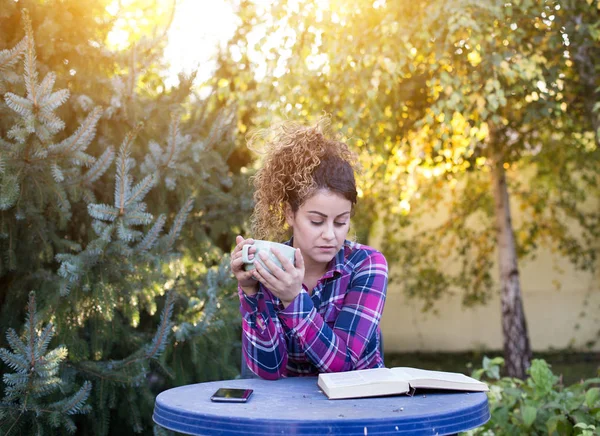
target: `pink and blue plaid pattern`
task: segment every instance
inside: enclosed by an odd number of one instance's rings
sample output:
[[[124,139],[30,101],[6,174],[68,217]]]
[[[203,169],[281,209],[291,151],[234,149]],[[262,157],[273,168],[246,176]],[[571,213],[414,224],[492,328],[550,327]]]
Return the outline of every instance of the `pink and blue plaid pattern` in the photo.
[[[250,371],[265,379],[277,379],[282,377],[315,375],[321,372],[339,372],[360,369],[383,367],[383,362],[379,352],[381,333],[379,325],[385,302],[388,274],[386,259],[381,253],[370,247],[346,240],[344,245],[331,262],[327,272],[319,281],[312,294],[305,288],[285,310],[279,300],[265,287],[260,285],[258,294],[249,297],[238,288],[241,306],[243,334],[242,339],[243,353]]]

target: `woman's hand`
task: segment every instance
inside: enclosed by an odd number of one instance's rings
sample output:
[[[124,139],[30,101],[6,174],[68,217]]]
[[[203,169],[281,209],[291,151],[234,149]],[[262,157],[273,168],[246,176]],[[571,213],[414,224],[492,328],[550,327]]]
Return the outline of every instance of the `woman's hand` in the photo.
[[[245,239],[239,235],[236,238],[236,246],[231,256],[231,270],[245,294],[250,296],[256,294],[258,291],[258,283],[253,277],[253,271],[245,271],[242,259],[242,249],[245,244],[253,244],[254,242],[253,238]],[[256,252],[256,248],[252,247],[249,250],[249,258],[252,258]]]
[[[276,265],[265,252],[260,252],[258,255],[262,261],[267,266],[268,270],[262,266],[260,262],[255,262],[255,269],[253,273],[254,278],[267,287],[271,293],[281,300],[282,304],[286,307],[290,304],[301,291],[305,272],[305,267],[303,258],[300,249],[296,249],[295,254],[295,267],[277,248],[272,248],[272,252],[279,260],[283,266],[283,269]]]

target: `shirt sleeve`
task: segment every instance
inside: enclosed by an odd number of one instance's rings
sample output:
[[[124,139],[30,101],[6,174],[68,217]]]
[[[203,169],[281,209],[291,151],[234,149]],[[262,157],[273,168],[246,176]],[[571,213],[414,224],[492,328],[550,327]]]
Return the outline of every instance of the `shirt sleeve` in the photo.
[[[243,354],[242,358],[246,359],[247,366],[255,374],[264,379],[276,379],[287,376],[286,370],[288,357],[285,341],[281,325],[271,315],[273,303],[271,294],[260,285],[257,294],[250,296],[246,295],[239,286],[238,291],[240,302],[240,311],[242,315],[242,342]]]
[[[339,372],[366,368],[368,363],[363,357],[367,345],[378,327],[383,311],[385,301],[388,277],[387,261],[380,252],[372,251],[364,260],[357,264],[345,294],[342,306],[336,316],[333,328],[328,325],[317,311],[308,293],[301,293],[289,306],[278,313],[281,323],[296,336],[305,354],[320,372]]]

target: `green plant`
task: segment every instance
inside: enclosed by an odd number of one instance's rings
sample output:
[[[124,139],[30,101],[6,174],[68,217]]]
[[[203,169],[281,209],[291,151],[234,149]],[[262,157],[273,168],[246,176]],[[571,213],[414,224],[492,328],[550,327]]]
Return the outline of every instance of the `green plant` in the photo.
[[[6,336],[13,352],[0,347],[0,359],[15,372],[4,374],[3,381],[7,386],[0,410],[0,420],[11,421],[11,427],[8,428],[7,433],[25,422],[28,414],[34,416],[34,431],[39,432],[42,426],[41,421],[45,421],[52,428],[64,427],[72,433],[77,429],[70,416],[89,412],[90,406],[85,404],[93,385],[88,381],[84,382],[83,386],[70,396],[60,398],[48,404],[41,400],[60,392],[71,391],[77,387],[71,383],[67,383],[58,376],[60,364],[67,358],[67,349],[62,345],[48,351],[49,344],[55,333],[53,324],[49,323],[42,329],[38,329],[38,315],[36,309],[35,293],[31,291],[29,298],[27,318],[22,339],[13,329],[9,329]]]
[[[500,370],[505,360],[499,357],[492,359],[484,357],[482,368],[474,371],[473,377],[488,379],[490,386],[489,399],[491,418],[485,425],[468,433],[473,434],[509,434],[588,435],[597,434],[600,426],[600,377],[588,379],[567,387],[563,386],[561,377],[555,375],[544,359],[533,359],[531,367],[527,370],[528,378],[524,380],[508,377],[500,378]]]

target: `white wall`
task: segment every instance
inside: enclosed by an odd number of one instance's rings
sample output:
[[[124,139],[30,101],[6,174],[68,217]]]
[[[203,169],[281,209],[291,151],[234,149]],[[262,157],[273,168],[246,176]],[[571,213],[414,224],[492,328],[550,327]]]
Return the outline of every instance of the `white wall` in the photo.
[[[383,332],[386,351],[394,352],[411,351],[439,351],[498,350],[502,349],[502,335],[500,301],[497,297],[491,300],[487,305],[474,308],[463,308],[459,298],[448,298],[440,302],[439,314],[421,314],[419,303],[414,301],[408,301],[402,293],[392,287],[388,291],[388,296],[381,326]],[[585,342],[596,339],[594,350],[600,351],[600,338],[596,335],[600,329],[600,292],[597,288],[591,295],[587,291],[562,289],[562,291],[534,289],[524,291],[524,304],[532,348],[536,351],[565,348],[571,345],[576,349],[587,350]],[[587,295],[589,302],[586,310],[584,301]],[[586,316],[579,318],[582,310],[586,311]]]
[[[592,350],[600,352],[600,273],[593,274],[574,270],[568,259],[559,257],[540,247],[535,260],[520,262],[519,267],[524,304],[531,344],[534,351],[561,349],[571,346],[579,350],[588,351],[585,345],[588,341],[596,341]],[[437,351],[502,350],[501,312],[498,287],[493,298],[484,306],[465,308],[461,306],[460,296],[445,298],[437,304],[439,314],[421,313],[421,303],[417,300],[411,301],[401,292],[401,283],[392,283],[388,288],[388,294],[381,326],[383,331],[385,350],[391,352],[414,351]],[[373,247],[378,247],[377,241],[382,229],[376,226],[371,237]],[[512,206],[513,222],[519,222],[518,207]],[[443,212],[432,217],[432,223],[443,218]],[[600,207],[595,200],[591,207]],[[390,265],[390,271],[393,275],[394,265]]]

